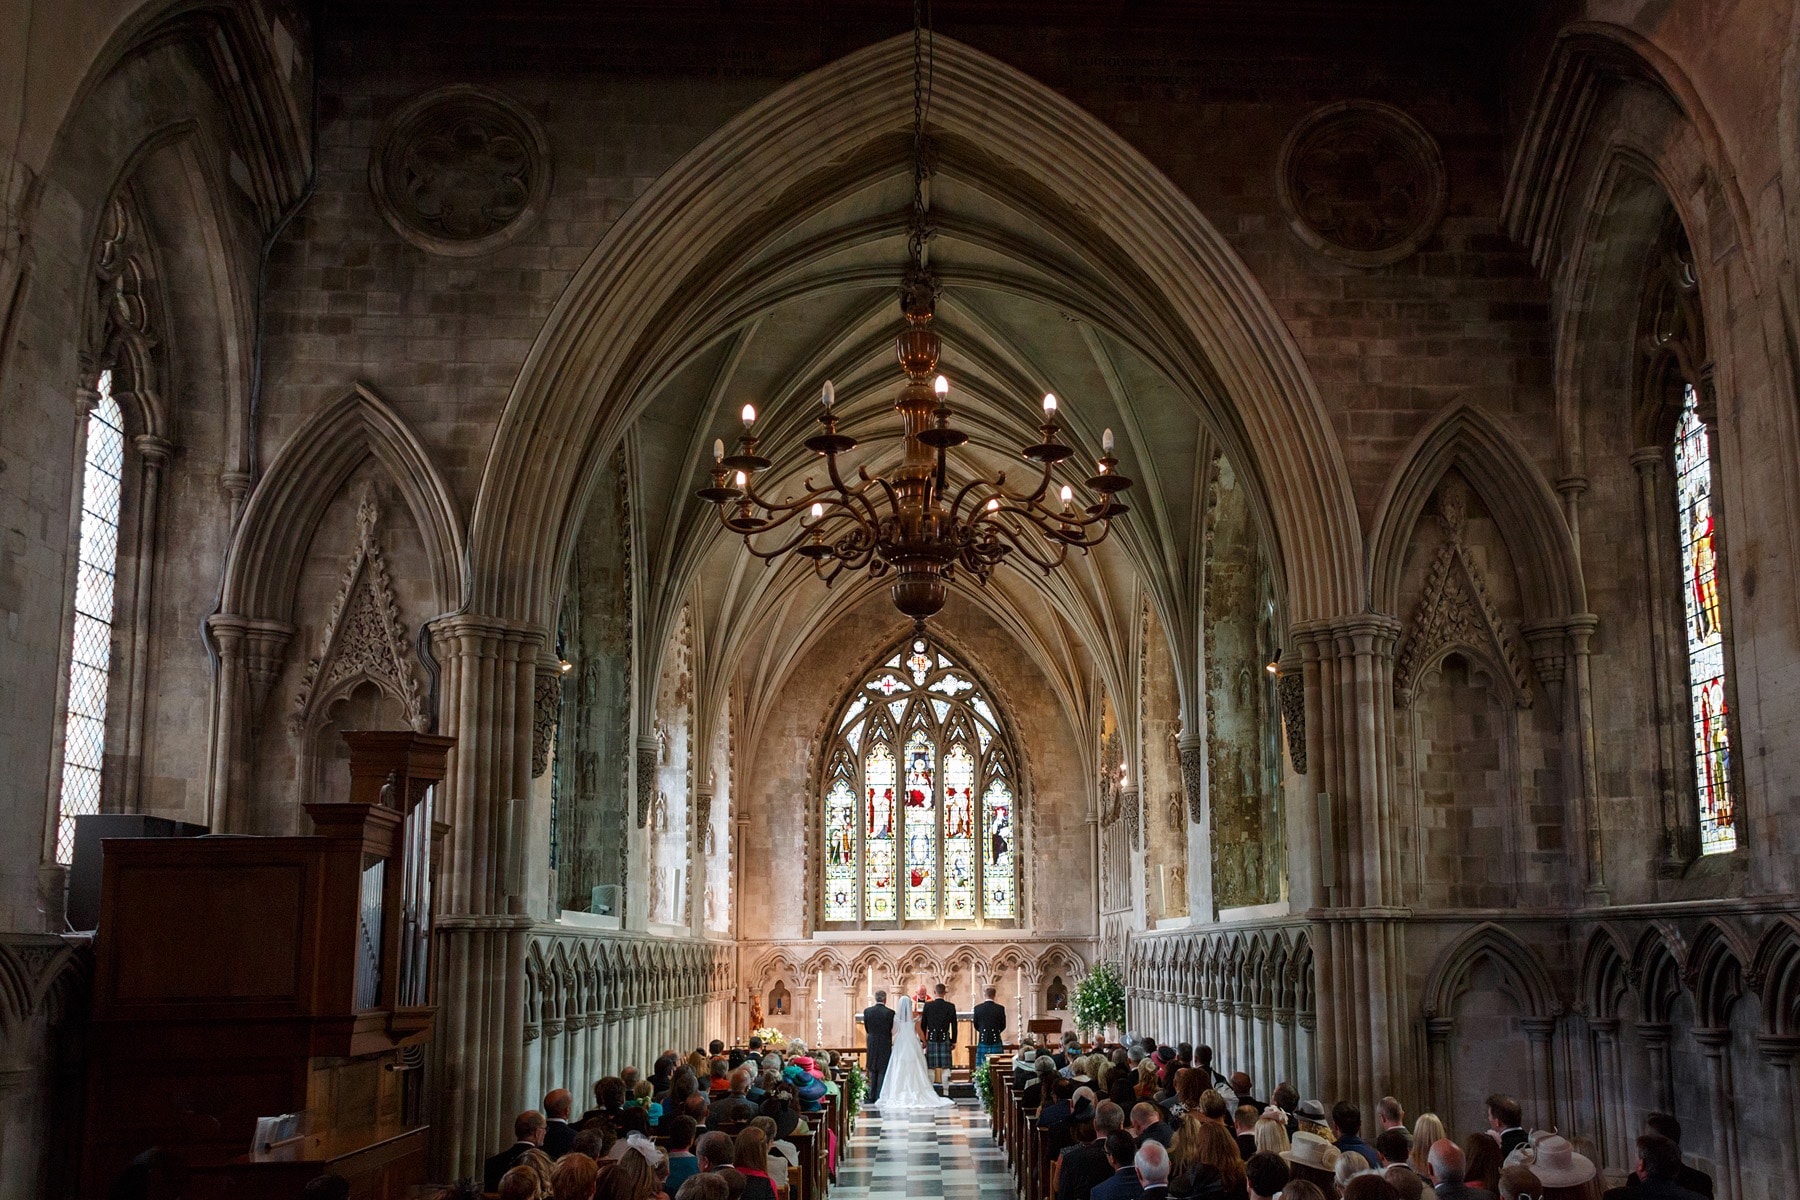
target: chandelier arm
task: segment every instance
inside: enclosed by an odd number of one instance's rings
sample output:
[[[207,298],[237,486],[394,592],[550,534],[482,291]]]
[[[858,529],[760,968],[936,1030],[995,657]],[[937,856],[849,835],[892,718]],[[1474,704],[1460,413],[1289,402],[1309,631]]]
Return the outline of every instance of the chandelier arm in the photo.
[[[836,452],[826,454],[829,477],[842,498],[841,503],[845,508],[854,509],[853,500],[863,508],[862,516],[872,525],[879,525],[879,516],[865,494],[872,481],[866,470],[859,466],[862,483],[855,487],[846,486],[837,463]]]
[[[1025,558],[1048,575],[1066,559],[1067,547],[1061,543],[1047,539],[1029,538],[1020,530],[1016,530],[999,523],[995,523],[1002,537]],[[1045,541],[1056,547],[1054,554],[1043,554],[1036,548]]]

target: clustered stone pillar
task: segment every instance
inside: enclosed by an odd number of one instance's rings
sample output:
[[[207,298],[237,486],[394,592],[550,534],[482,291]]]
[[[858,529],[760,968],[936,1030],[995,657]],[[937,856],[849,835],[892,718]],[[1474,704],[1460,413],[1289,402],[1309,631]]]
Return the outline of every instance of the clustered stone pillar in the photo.
[[[1321,831],[1318,877],[1328,881],[1314,937],[1319,1059],[1318,1087],[1323,1094],[1356,1099],[1367,1107],[1409,1076],[1410,1033],[1399,832],[1388,716],[1393,704],[1393,657],[1400,626],[1391,616],[1361,613],[1348,618],[1295,625],[1304,664],[1308,793],[1314,801],[1327,794],[1330,828]]]
[[[437,1160],[456,1178],[478,1170],[493,1134],[525,1106],[525,961],[532,921],[519,895],[517,834],[524,828],[513,807],[529,796],[536,666],[545,638],[541,628],[460,614],[435,623],[430,630],[441,671],[440,728],[456,739],[441,792],[441,813],[450,826],[447,861],[440,875],[440,912],[434,942],[439,1012],[433,1046],[433,1093],[439,1106],[432,1122]]]

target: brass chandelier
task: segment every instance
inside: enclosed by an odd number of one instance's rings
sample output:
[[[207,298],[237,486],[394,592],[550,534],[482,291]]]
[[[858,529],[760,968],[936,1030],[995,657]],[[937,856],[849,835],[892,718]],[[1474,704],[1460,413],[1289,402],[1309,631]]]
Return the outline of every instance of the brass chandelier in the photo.
[[[1054,484],[1055,468],[1076,453],[1060,440],[1056,396],[1043,397],[1039,441],[1020,450],[1023,457],[1037,464],[1036,484],[1028,489],[1010,489],[1004,472],[952,488],[947,476],[946,451],[967,443],[968,434],[950,427],[949,382],[937,372],[941,343],[932,323],[938,284],[927,266],[929,179],[924,121],[928,95],[921,0],[915,0],[914,43],[913,192],[908,241],[909,261],[899,294],[905,324],[897,339],[898,361],[907,378],[895,403],[906,437],[902,462],[888,477],[858,467],[854,484],[846,482],[837,459],[859,443],[839,431],[832,382],[823,383],[819,432],[805,446],[825,459],[829,483],[819,487],[806,477],[803,495],[775,500],[759,495],[755,480],[773,464],[758,453],[754,405],[742,409],[743,431],[734,454],[726,455],[723,440],[715,440],[711,485],[698,490],[698,497],[714,504],[726,529],[743,536],[749,553],[769,561],[794,553],[809,560],[828,586],[845,570],[896,576],[890,590],[896,607],[919,626],[942,609],[958,566],[985,585],[996,567],[1015,553],[1047,574],[1062,565],[1072,547],[1084,551],[1106,540],[1112,520],[1130,510],[1116,498],[1132,484],[1117,472],[1112,430],[1105,430],[1096,472],[1083,485],[1097,499],[1078,508],[1073,487]]]

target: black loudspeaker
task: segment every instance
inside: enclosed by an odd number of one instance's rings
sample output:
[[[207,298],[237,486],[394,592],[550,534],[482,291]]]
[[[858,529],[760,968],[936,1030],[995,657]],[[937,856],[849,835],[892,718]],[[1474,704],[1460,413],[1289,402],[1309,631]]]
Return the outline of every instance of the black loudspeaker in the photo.
[[[80,932],[97,928],[101,896],[102,874],[102,840],[109,838],[158,838],[199,836],[210,832],[206,826],[140,814],[100,814],[77,816],[72,861],[70,868],[66,915],[71,928]]]

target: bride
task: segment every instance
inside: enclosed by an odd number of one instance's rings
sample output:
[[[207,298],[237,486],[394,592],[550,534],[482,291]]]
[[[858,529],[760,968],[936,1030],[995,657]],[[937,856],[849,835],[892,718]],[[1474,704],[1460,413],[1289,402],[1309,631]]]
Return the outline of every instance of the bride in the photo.
[[[883,1114],[914,1110],[932,1110],[953,1105],[952,1100],[937,1093],[929,1077],[911,997],[903,994],[897,1001],[893,1049],[878,1105]]]

